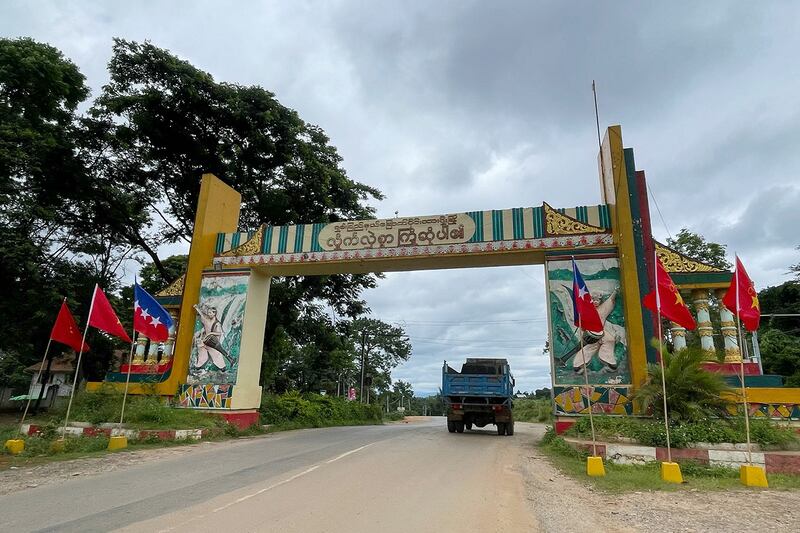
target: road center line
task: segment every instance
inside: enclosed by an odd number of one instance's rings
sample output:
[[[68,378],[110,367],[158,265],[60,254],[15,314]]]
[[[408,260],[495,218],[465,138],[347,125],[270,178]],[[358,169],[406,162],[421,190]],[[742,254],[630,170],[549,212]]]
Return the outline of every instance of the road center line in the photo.
[[[323,462],[309,467],[309,468],[286,479],[259,490],[255,492],[241,497],[227,504],[217,508],[212,511],[214,513],[224,510],[234,505],[290,482],[296,479],[314,471],[323,465]],[[324,464],[330,464],[352,454],[362,450],[373,444],[373,443],[368,444],[344,453],[332,459],[324,462]]]
[[[357,452],[366,448],[370,446],[375,443],[371,443],[366,445],[365,445],[342,454],[333,459],[326,461],[326,465],[334,462],[347,456]]]

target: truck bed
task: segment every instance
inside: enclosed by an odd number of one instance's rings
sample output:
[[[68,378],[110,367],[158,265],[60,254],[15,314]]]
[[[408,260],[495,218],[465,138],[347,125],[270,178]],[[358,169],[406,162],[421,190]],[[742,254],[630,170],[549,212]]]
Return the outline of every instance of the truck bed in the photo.
[[[442,396],[481,397],[490,397],[505,398],[513,395],[511,384],[506,375],[472,374],[458,374],[444,373]]]

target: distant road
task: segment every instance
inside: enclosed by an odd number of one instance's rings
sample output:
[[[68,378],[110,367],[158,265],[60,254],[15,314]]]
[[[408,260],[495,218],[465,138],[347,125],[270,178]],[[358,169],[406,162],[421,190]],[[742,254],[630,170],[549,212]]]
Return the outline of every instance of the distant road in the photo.
[[[534,428],[520,423],[514,437],[498,437],[491,427],[476,431],[449,435],[441,418],[426,418],[403,424],[305,430],[280,433],[266,437],[198,447],[185,453],[89,477],[80,477],[0,497],[0,531],[144,531],[405,532],[492,531],[517,532],[537,530],[537,520],[526,496],[520,466],[524,450],[531,450]]]

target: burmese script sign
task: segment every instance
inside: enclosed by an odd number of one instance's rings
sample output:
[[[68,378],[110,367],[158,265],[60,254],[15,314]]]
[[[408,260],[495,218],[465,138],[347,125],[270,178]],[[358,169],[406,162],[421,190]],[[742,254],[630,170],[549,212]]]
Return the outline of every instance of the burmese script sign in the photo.
[[[466,243],[475,233],[475,223],[469,215],[461,213],[426,217],[413,217],[360,221],[351,221],[329,224],[319,232],[319,245],[324,251],[423,246]]]

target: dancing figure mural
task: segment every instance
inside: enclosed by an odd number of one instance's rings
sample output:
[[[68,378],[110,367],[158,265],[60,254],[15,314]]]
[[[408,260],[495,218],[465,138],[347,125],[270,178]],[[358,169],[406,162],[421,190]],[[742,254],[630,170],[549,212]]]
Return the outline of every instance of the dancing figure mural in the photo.
[[[214,366],[221,370],[226,369],[226,359],[228,355],[227,351],[223,348],[222,343],[223,330],[221,322],[217,317],[217,309],[214,307],[208,307],[197,305],[193,306],[197,312],[202,324],[202,330],[198,331],[195,337],[195,342],[197,349],[197,358],[194,365],[197,369],[203,367],[207,362],[210,359]]]
[[[584,366],[588,365],[596,355],[607,370],[616,370],[618,364],[615,352],[615,347],[620,338],[614,327],[607,320],[614,308],[616,301],[616,292],[612,292],[605,300],[599,302],[597,298],[593,299],[603,326],[603,330],[598,332],[586,331],[584,335],[584,347],[576,353],[573,359],[573,368],[576,373],[582,373]]]

